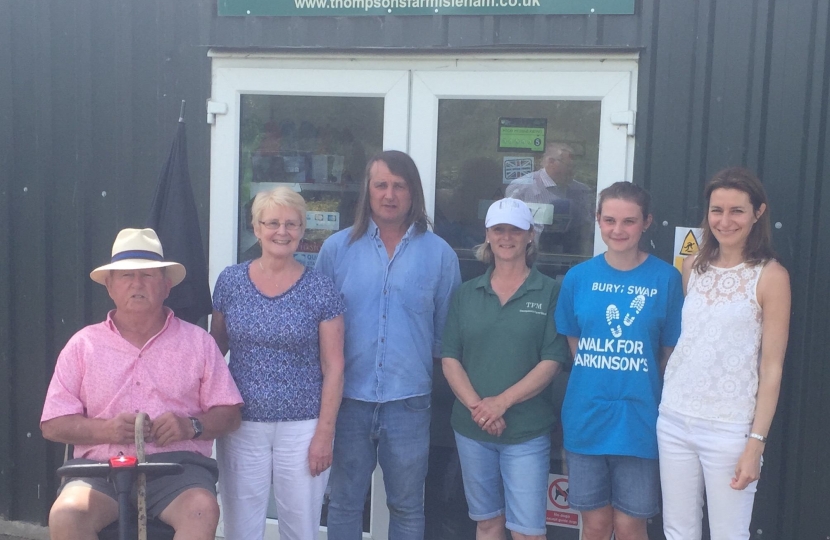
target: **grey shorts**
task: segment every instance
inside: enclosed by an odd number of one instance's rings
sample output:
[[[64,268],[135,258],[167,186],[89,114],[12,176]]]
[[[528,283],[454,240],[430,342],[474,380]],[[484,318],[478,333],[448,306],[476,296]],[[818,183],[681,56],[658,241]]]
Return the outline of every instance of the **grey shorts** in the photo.
[[[181,463],[184,467],[183,474],[157,477],[147,480],[147,511],[150,518],[157,518],[160,514],[175,498],[186,490],[193,488],[203,488],[216,495],[216,484],[218,477],[218,468],[215,460],[196,453],[184,451],[176,451],[153,454],[147,457],[147,462],[170,463]],[[86,486],[117,500],[117,495],[113,484],[109,483],[106,478],[75,478],[68,478],[65,484],[59,489],[58,494],[68,486]],[[96,461],[87,459],[71,459],[65,464],[96,463]],[[137,505],[136,498],[136,490],[134,486],[132,497],[133,505]]]

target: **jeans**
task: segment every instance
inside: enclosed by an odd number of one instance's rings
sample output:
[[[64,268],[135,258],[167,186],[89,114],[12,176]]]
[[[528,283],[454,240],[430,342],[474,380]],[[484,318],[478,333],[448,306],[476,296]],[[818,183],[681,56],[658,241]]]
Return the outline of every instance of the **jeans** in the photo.
[[[362,514],[373,471],[378,463],[383,471],[390,518],[388,540],[422,540],[424,535],[424,483],[427,471],[429,448],[430,396],[425,395],[384,403],[373,403],[344,398],[337,419],[333,461],[330,481],[331,491],[327,522],[329,538],[340,540],[362,540]]]
[[[734,424],[694,418],[679,413],[661,410],[657,423],[657,431],[663,499],[663,512],[664,530],[667,540],[701,540],[704,486],[708,505],[711,540],[737,540],[750,538],[749,530],[757,482],[750,483],[743,491],[729,487],[739,458],[744,450],[751,426],[746,424]]]
[[[263,422],[243,421],[239,429],[217,440],[217,457],[220,473],[219,489],[222,502],[225,537],[234,540],[262,540],[265,530],[269,494],[272,482],[277,506],[280,538],[284,540],[314,540],[318,538],[322,504],[329,474],[328,470],[315,478],[310,474],[308,452],[318,421],[314,419],[305,421]]]

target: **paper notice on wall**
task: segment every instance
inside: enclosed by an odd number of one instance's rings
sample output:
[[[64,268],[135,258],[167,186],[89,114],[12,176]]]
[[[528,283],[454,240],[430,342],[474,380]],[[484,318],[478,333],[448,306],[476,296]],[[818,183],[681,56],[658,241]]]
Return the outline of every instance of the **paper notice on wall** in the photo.
[[[527,202],[526,204],[531,211],[533,216],[533,220],[536,224],[545,225],[549,225],[553,223],[554,211],[554,205],[545,203],[537,203]]]
[[[325,230],[338,231],[340,228],[339,220],[340,216],[339,212],[326,212],[309,210],[306,214],[307,229],[312,230]]]
[[[682,271],[682,265],[685,258],[698,252],[702,243],[703,230],[701,228],[681,227],[675,227],[674,255],[674,265],[678,270]]]

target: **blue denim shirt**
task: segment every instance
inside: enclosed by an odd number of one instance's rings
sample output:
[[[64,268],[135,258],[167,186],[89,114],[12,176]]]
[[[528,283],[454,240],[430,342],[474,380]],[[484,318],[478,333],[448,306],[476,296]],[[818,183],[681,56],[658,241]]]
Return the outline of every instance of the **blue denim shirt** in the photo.
[[[345,368],[344,397],[369,402],[388,402],[431,393],[433,357],[440,357],[442,335],[452,294],[461,282],[458,260],[454,251],[443,239],[431,232],[418,233],[412,225],[404,236],[390,260],[375,223],[370,220],[367,234],[350,244],[351,227],[337,233],[325,240],[317,259],[316,270],[332,278],[346,305],[345,322]]]

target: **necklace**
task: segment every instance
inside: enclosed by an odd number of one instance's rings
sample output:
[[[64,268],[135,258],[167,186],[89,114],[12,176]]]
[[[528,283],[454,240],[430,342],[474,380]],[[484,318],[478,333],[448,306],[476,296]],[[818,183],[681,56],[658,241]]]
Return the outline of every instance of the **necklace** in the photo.
[[[523,273],[523,275],[519,281],[514,279],[506,282],[497,276],[494,280],[491,273],[491,286],[498,297],[502,305],[503,305],[513,297],[529,276],[531,270],[528,267]]]
[[[258,259],[257,261],[260,268],[263,273],[264,277],[268,278],[269,277],[261,261],[261,259]],[[272,284],[278,289],[280,288],[275,278],[271,278],[272,280]]]
[[[281,295],[291,288],[296,281],[293,274],[294,270],[290,264],[282,270],[270,277],[260,259],[258,259],[257,262],[266,280],[270,279],[270,283],[274,286],[276,295]]]

